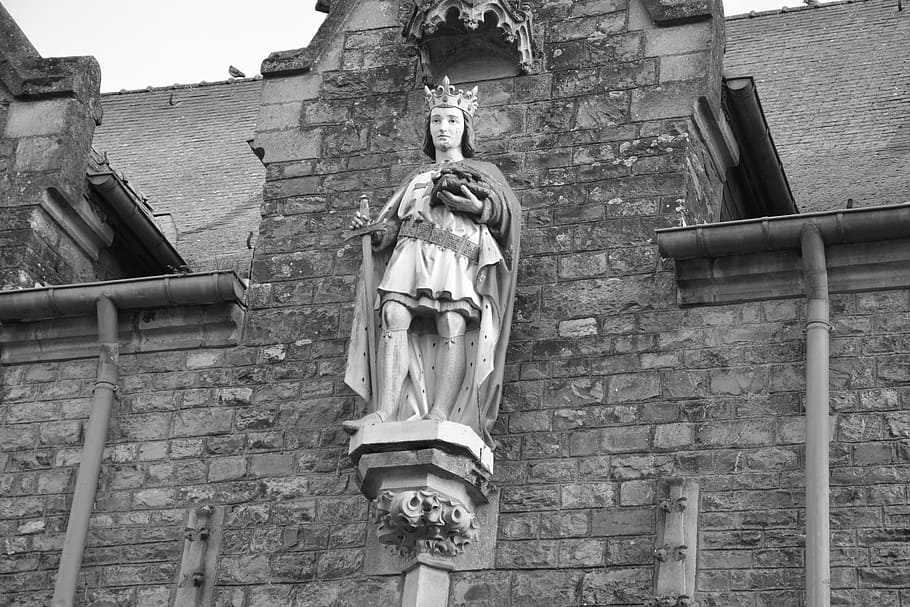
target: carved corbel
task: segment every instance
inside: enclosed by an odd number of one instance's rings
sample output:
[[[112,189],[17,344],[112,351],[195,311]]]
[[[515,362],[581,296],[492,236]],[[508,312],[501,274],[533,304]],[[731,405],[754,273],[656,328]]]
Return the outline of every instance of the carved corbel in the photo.
[[[465,546],[473,542],[477,535],[474,512],[459,501],[441,492],[430,490],[415,490],[397,491],[383,490],[375,500],[375,521],[378,525],[377,533],[380,543],[388,546],[400,556],[406,558],[416,558],[420,553],[434,556],[453,557],[464,552]]]
[[[440,422],[424,420],[417,422],[390,422],[364,427],[352,437],[348,453],[356,466],[358,487],[373,504],[374,539],[368,541],[367,570],[374,574],[406,570],[415,562],[447,563],[456,570],[492,565],[492,548],[495,542],[495,505],[489,504],[498,494],[491,482],[493,459],[491,450],[469,427],[448,421]]]
[[[645,607],[696,607],[695,604],[688,595],[678,595],[674,593],[653,597],[646,602],[645,603]]]

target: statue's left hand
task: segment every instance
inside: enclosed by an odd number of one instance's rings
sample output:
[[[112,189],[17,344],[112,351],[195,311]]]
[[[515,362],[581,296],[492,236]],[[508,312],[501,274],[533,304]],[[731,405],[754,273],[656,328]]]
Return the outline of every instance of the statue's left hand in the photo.
[[[467,214],[480,215],[483,210],[483,203],[471,192],[467,186],[462,185],[461,189],[463,196],[459,196],[444,190],[437,192],[437,198],[451,210],[455,212],[459,212]]]

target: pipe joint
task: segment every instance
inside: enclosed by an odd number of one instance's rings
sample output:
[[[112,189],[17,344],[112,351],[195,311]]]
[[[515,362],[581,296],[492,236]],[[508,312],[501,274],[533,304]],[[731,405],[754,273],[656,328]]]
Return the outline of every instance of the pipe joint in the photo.
[[[828,322],[824,320],[811,320],[806,323],[807,330],[823,328],[829,332],[833,331],[832,325]]]

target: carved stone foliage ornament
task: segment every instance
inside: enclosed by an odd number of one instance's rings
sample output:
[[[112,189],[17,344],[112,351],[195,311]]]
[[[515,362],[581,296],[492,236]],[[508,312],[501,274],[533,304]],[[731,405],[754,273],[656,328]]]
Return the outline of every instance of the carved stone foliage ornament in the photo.
[[[493,24],[506,44],[513,47],[516,52],[521,74],[533,70],[533,25],[530,5],[524,4],[518,6],[507,0],[418,0],[412,15],[404,29],[403,34],[409,44],[413,45],[420,55],[426,74],[433,74],[431,50],[427,42],[436,36],[452,37],[453,33],[450,29],[453,22],[452,17],[463,25],[468,33],[478,32],[487,24]]]
[[[381,544],[387,545],[402,557],[409,558],[422,554],[451,557],[462,553],[465,546],[475,540],[477,532],[473,513],[462,503],[439,492],[421,489],[394,492],[384,489],[374,501],[376,509],[377,535]]]

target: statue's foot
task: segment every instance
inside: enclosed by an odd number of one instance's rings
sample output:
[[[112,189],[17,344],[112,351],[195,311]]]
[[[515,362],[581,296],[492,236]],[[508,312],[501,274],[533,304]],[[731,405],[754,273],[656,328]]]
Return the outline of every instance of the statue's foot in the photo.
[[[422,420],[435,421],[447,421],[449,417],[439,408],[435,407],[432,409],[421,418]]]
[[[352,435],[362,428],[368,426],[376,425],[381,423],[384,421],[384,417],[378,412],[372,412],[356,420],[346,421],[342,423],[342,427],[345,432]]]

